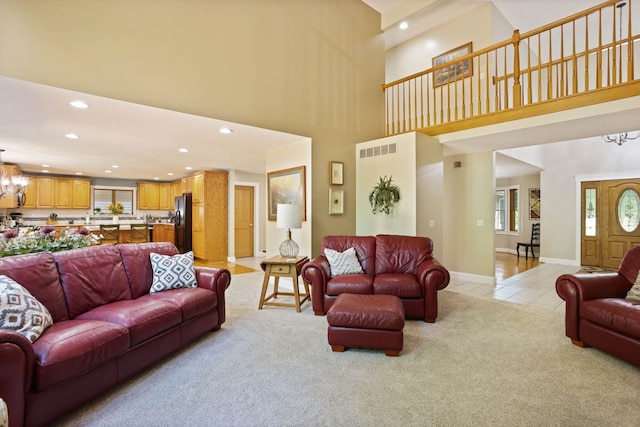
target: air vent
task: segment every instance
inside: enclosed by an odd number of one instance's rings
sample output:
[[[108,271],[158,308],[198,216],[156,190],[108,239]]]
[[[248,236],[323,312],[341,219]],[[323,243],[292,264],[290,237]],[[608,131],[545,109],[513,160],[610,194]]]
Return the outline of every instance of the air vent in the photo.
[[[377,146],[366,148],[360,150],[360,159],[384,155],[395,154],[397,153],[397,143],[392,143],[388,144],[385,144]]]

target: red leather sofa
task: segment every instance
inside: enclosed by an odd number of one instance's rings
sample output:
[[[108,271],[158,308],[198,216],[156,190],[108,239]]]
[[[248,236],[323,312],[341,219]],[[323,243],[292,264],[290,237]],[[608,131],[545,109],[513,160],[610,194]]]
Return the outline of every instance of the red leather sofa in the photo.
[[[316,315],[325,315],[341,293],[364,294],[385,294],[398,296],[403,303],[406,319],[421,319],[432,324],[436,320],[438,312],[437,291],[446,288],[450,280],[449,271],[432,256],[433,242],[429,237],[419,237],[381,234],[376,236],[325,236],[321,244],[321,255],[306,263],[300,272],[303,280],[312,286],[312,306]],[[339,252],[343,252],[351,247],[355,248],[356,254],[364,273],[341,275],[332,278],[329,262],[325,256],[325,249],[332,249]]]
[[[640,245],[626,253],[617,272],[592,274],[564,274],[556,279],[556,292],[566,302],[565,313],[565,323],[566,335],[576,345],[582,347],[592,346],[635,365],[640,367],[640,303],[626,300],[625,296],[633,285],[640,270]]]
[[[49,310],[55,322],[33,344],[20,333],[0,329],[0,396],[8,405],[9,425],[13,427],[45,425],[66,414],[210,331],[219,329],[225,320],[225,289],[230,285],[229,270],[195,267],[198,288],[175,289],[149,294],[153,275],[149,254],[153,252],[165,255],[178,254],[176,247],[169,243],[141,243],[117,245],[103,245],[52,253],[38,253],[0,258],[0,274],[6,275],[22,285]]]

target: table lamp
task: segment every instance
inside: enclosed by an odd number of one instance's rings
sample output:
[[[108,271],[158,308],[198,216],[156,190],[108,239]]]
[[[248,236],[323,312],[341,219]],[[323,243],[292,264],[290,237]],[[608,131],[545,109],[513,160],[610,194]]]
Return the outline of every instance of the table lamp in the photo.
[[[300,229],[302,226],[302,210],[300,205],[288,204],[277,204],[277,220],[276,227],[282,229],[287,229],[287,239],[280,245],[279,250],[281,257],[294,258],[299,254],[299,247],[297,243],[291,239],[291,229]]]

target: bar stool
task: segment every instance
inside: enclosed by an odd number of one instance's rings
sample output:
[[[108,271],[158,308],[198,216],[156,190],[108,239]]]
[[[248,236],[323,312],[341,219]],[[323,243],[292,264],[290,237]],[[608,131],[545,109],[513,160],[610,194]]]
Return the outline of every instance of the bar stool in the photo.
[[[119,243],[120,225],[118,224],[108,225],[104,224],[100,224],[100,244],[115,244]]]

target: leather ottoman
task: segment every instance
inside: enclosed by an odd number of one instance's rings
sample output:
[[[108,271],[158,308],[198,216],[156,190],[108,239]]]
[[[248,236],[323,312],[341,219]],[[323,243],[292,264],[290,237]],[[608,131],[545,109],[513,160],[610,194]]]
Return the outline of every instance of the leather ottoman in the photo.
[[[398,356],[403,347],[404,308],[399,298],[392,295],[371,295],[349,294],[345,293],[340,295],[327,313],[328,329],[328,341],[333,351],[343,352],[346,347],[351,347],[384,350],[387,356]]]

